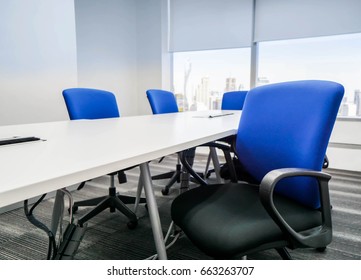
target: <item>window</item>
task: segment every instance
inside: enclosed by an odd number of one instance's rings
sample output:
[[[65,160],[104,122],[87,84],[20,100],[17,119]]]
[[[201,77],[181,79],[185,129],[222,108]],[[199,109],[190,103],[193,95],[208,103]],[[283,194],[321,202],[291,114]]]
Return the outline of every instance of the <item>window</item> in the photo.
[[[239,48],[237,49],[229,49],[185,52],[175,52],[173,55],[173,92],[175,93],[180,111],[193,110],[220,109],[221,105],[221,100],[224,92],[235,90],[248,90],[250,86],[250,48]]]
[[[307,79],[320,79],[336,81],[342,84],[345,88],[345,95],[339,111],[339,116],[346,117],[361,117],[361,33],[353,34],[302,39],[263,42],[259,43],[258,70],[258,74],[257,85],[285,81]]]

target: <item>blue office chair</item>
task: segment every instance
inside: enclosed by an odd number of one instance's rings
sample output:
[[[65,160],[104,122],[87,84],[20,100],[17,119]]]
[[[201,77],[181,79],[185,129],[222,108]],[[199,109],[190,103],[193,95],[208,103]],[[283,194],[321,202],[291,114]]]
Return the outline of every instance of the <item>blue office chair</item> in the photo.
[[[226,92],[223,94],[221,108],[223,110],[242,110],[243,108],[244,102],[246,98],[248,91],[229,91],[231,92]]]
[[[69,116],[71,120],[90,119],[115,118],[120,117],[116,99],[113,93],[107,91],[87,88],[72,88],[63,90],[63,96],[65,101]],[[137,224],[137,217],[125,204],[135,203],[135,199],[136,198],[117,194],[114,181],[114,177],[118,175],[119,183],[126,183],[126,176],[123,169],[119,171],[108,174],[111,178],[111,182],[108,195],[106,196],[75,202],[73,207],[73,211],[77,210],[79,206],[95,206],[92,210],[79,219],[78,223],[81,225],[104,210],[109,208],[111,212],[115,212],[116,209],[129,218],[128,227],[131,228],[135,228]],[[84,187],[85,182],[83,182],[79,185],[78,190]],[[145,203],[145,198],[140,199],[140,203]]]
[[[176,165],[176,170],[168,172],[163,174],[152,176],[152,180],[166,179],[170,179],[166,185],[161,191],[163,195],[168,195],[170,189],[176,181],[180,184],[182,172],[181,160],[183,162],[186,160],[188,164],[185,167],[190,174],[199,180],[203,181],[203,174],[195,173],[191,167],[193,163],[195,154],[195,147],[194,149],[190,149],[183,153],[178,153],[178,161]],[[153,114],[175,113],[179,112],[178,106],[174,94],[171,92],[159,89],[150,89],[145,92],[149,101]]]
[[[145,92],[149,101],[152,111],[153,114],[178,113],[179,111],[176,99],[173,93],[168,91],[157,89],[150,89]]]
[[[237,135],[236,146],[237,153],[242,155],[239,160],[245,174],[252,179],[253,184],[241,182],[236,184],[236,178],[232,178],[233,183],[203,186],[184,192],[173,201],[171,208],[172,219],[184,232],[195,245],[208,255],[218,259],[232,258],[251,254],[255,252],[275,248],[283,259],[292,258],[285,247],[293,249],[306,247],[324,249],[332,241],[332,231],[331,212],[328,185],[331,176],[321,171],[327,146],[344,92],[343,86],[335,82],[310,80],[290,82],[260,86],[249,91],[244,105]]]

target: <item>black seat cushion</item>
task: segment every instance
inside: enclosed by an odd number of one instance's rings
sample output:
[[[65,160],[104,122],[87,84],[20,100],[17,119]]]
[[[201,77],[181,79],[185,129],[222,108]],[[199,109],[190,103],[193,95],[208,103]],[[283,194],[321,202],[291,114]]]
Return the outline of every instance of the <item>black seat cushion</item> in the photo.
[[[258,187],[254,185],[242,184],[226,184],[220,185],[202,186],[188,191],[182,194],[175,199],[172,204],[171,211],[172,219],[184,232],[192,242],[207,254],[216,258],[231,258],[235,256],[247,254],[254,248],[263,248],[268,249],[266,244],[272,244],[268,247],[272,249],[277,242],[281,244],[286,245],[281,231],[263,207],[259,199]],[[275,195],[274,200],[277,209],[294,230],[301,231],[317,226],[321,224],[321,214],[318,210],[310,209],[284,197]]]

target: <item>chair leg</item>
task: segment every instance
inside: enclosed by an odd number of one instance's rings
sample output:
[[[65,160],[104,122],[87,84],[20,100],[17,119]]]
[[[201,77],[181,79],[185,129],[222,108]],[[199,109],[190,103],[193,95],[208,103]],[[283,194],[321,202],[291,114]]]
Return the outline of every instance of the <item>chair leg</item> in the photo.
[[[74,206],[78,207],[76,206],[94,206],[98,204],[104,200],[107,196],[101,196],[103,197],[98,197],[84,200],[75,202],[74,205]]]
[[[78,224],[81,226],[83,226],[86,222],[100,213],[109,207],[109,202],[108,198],[106,198],[95,207],[87,213],[80,218],[79,217]]]
[[[137,226],[138,222],[137,216],[119,199],[116,197],[114,197],[111,201],[112,206],[115,208],[127,217],[128,217],[129,221],[127,224],[128,226],[128,228],[133,229]]]
[[[180,182],[180,173],[181,175],[180,169],[177,168],[177,169],[174,173],[172,177],[165,187],[161,191],[163,195],[168,195],[169,193],[169,191],[173,184],[177,182]]]
[[[98,197],[74,202],[73,206],[72,207],[72,212],[75,213],[76,213],[79,207],[86,206],[95,206],[102,202],[103,200],[107,198],[107,196],[101,196],[103,197]],[[67,210],[70,211],[70,209]]]
[[[132,197],[123,195],[117,195],[118,198],[125,204],[135,204],[136,202],[136,197]],[[146,202],[145,198],[140,198],[139,201],[139,203],[146,203]]]
[[[279,254],[283,260],[292,260],[292,258],[290,254],[289,253],[286,248],[282,247],[284,248],[275,248],[276,250]]]

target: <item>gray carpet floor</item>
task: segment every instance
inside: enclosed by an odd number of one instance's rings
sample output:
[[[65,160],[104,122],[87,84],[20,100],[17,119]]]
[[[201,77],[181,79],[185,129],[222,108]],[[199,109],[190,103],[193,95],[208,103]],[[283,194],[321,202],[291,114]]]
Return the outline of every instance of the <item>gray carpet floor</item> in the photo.
[[[139,222],[136,229],[130,230],[126,225],[127,220],[122,214],[105,211],[88,222],[87,230],[77,252],[75,259],[80,260],[116,260],[121,259],[136,260],[145,259],[154,254],[155,250],[148,214],[145,207],[141,206],[138,212]],[[352,173],[333,170],[326,170],[333,175],[330,184],[330,191],[333,219],[333,240],[324,253],[309,249],[297,249],[290,252],[293,259],[308,260],[361,260],[361,175]],[[45,233],[29,223],[25,217],[23,209],[19,208],[0,215],[0,259],[18,259],[25,260],[30,259],[35,260],[46,259],[48,239]],[[168,196],[162,196],[161,190],[167,181],[160,180],[154,182],[154,188],[157,199],[164,234],[166,233],[171,222],[169,209],[173,198],[179,193],[179,185],[175,185]],[[181,236],[171,248],[167,251],[169,259],[180,260],[210,259],[191,244],[185,236]],[[83,190],[73,192],[74,199],[77,200],[106,195],[110,177],[105,176],[88,181]],[[44,223],[50,226],[51,212],[54,199],[50,198],[42,202],[36,209],[34,213],[36,217]],[[127,172],[128,183],[117,186],[117,190],[122,193],[131,194],[135,192],[140,171],[136,168]],[[174,168],[176,161],[175,157],[170,156],[165,158],[161,163],[154,161],[151,165],[151,171],[154,175],[168,171]],[[249,255],[247,259],[281,259],[273,249],[260,253]],[[195,170],[203,171],[206,159],[204,156],[196,156]],[[75,213],[78,218],[89,209],[84,208]]]

